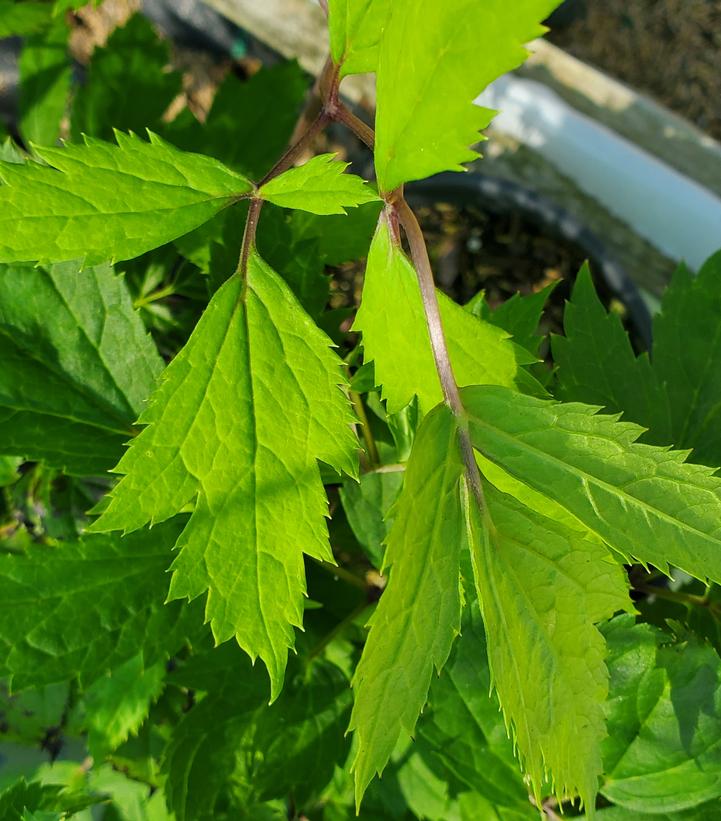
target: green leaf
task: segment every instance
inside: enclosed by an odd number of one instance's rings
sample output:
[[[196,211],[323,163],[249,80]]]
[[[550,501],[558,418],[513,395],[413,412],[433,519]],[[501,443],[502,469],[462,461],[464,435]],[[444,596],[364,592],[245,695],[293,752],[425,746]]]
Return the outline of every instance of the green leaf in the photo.
[[[107,509],[93,530],[130,529],[169,518],[195,499],[195,510],[177,546],[181,550],[173,565],[170,598],[195,598],[208,592],[206,615],[218,643],[234,636],[253,659],[260,656],[269,669],[273,699],[280,693],[288,648],[294,644],[293,626],[301,626],[305,588],[303,554],[333,562],[324,520],[328,507],[316,460],[352,475],[356,472],[356,443],[348,401],[340,386],[345,382],[339,358],[328,349],[329,341],[302,310],[284,282],[255,253],[250,256],[246,283],[235,275],[217,291],[186,346],[172,362],[139,422],[146,425],[116,468],[124,477],[112,492]]]
[[[84,694],[89,752],[100,761],[108,751],[115,749],[131,735],[136,732],[147,717],[150,707],[162,691],[165,679],[165,665],[162,661],[147,667],[142,654],[138,654],[94,682]]]
[[[607,707],[609,736],[604,745],[604,760],[607,775],[601,792],[613,802],[638,813],[671,813],[694,808],[721,795],[721,661],[714,650],[694,637],[672,642],[670,637],[651,625],[635,624],[632,617],[618,617],[604,628],[610,651],[611,693]]]
[[[20,84],[20,118],[19,129],[25,142],[43,145],[54,145],[60,133],[61,121],[66,112],[72,72],[68,52],[68,27],[63,19],[55,19],[47,32],[31,36],[25,40],[19,60]]]
[[[368,256],[362,300],[353,328],[362,332],[365,361],[375,361],[376,382],[381,385],[389,413],[400,411],[417,394],[422,413],[426,413],[443,399],[430,344],[421,295],[414,268],[401,249],[392,239],[387,219],[382,216]],[[511,342],[506,333],[475,317],[438,291],[441,314],[456,379],[459,385],[483,384],[530,385],[534,380],[519,367],[536,360]]]
[[[497,700],[491,692],[492,682],[487,660],[487,645],[480,612],[476,602],[465,610],[460,635],[454,644],[451,656],[437,679],[432,683],[427,706],[419,726],[420,735],[451,777],[486,798],[496,810],[513,809],[537,819],[537,811],[533,810],[528,800],[528,790],[522,778]]]
[[[0,458],[0,488],[14,483],[19,477],[17,470],[22,460],[18,457],[2,456]]]
[[[319,244],[319,252],[326,264],[334,266],[366,257],[374,234],[381,208],[381,202],[371,202],[353,209],[346,215],[321,216],[299,211],[291,211],[290,220],[294,236],[298,239],[317,240]]]
[[[90,683],[107,671],[124,663],[141,652],[146,666],[164,660],[182,646],[187,636],[197,633],[201,621],[200,608],[176,603],[164,605],[168,583],[166,571],[171,558],[171,549],[179,532],[179,522],[172,523],[120,539],[114,535],[92,536],[57,547],[35,546],[25,554],[0,555],[0,598],[4,603],[0,616],[1,675],[9,677],[14,688],[35,687],[76,677],[83,683]]]
[[[671,437],[668,396],[646,354],[637,358],[619,317],[606,311],[596,294],[588,265],[583,265],[574,285],[571,299],[566,305],[564,316],[565,337],[552,335],[552,348],[554,360],[558,368],[558,397],[568,401],[581,401],[602,406],[610,412],[623,412],[626,419],[651,429],[642,439],[653,444],[668,444],[673,441]]]
[[[380,40],[391,10],[391,0],[329,0],[329,26],[331,53],[333,60],[340,68],[341,77],[352,74],[372,72],[376,70],[378,62]]]
[[[214,809],[223,796],[232,790],[231,804],[239,810],[252,810],[257,802],[294,795],[299,811],[311,796],[318,793],[331,779],[336,762],[342,761],[348,749],[344,731],[350,705],[348,682],[336,667],[316,660],[306,674],[293,676],[278,701],[268,708],[263,680],[244,658],[239,664],[229,647],[213,651],[210,656],[220,654],[229,675],[221,678],[210,694],[190,710],[175,727],[164,755],[163,769],[167,775],[165,786],[166,798],[178,821],[202,821],[218,817]],[[197,661],[218,665],[206,656]],[[244,812],[231,817],[246,817]],[[247,817],[257,817],[252,811]]]
[[[654,444],[672,444],[676,447],[693,448],[692,461],[713,466],[721,465],[721,436],[717,422],[721,408],[721,379],[715,366],[721,354],[721,253],[709,258],[696,277],[683,265],[678,268],[664,295],[660,313],[654,318],[652,363],[645,354],[636,358],[620,321],[614,314],[607,314],[596,295],[587,269],[582,268],[564,317],[565,337],[553,337],[553,354],[558,367],[560,398],[601,404],[611,411],[622,411],[627,419],[649,428],[642,440]]]
[[[354,207],[377,200],[378,197],[361,177],[343,172],[351,164],[336,160],[336,154],[323,154],[314,157],[303,165],[286,171],[261,187],[259,191],[260,197],[282,207],[298,209],[321,215],[345,214],[348,207]]]
[[[630,605],[624,573],[602,544],[588,540],[554,520],[540,516],[512,498],[487,486],[485,499],[487,507],[482,519],[473,501],[467,506],[474,574],[488,639],[488,655],[492,678],[525,771],[530,778],[539,804],[544,778],[548,773],[557,796],[580,795],[585,807],[593,807],[602,770],[601,742],[606,733],[602,707],[608,691],[608,675],[604,664],[605,644],[595,624]]]
[[[261,179],[275,163],[289,142],[309,83],[308,77],[294,60],[261,69],[249,79],[242,82],[232,74],[228,75],[218,90],[204,124],[199,123],[189,112],[184,112],[166,128],[169,139],[181,148],[211,155],[255,180]]]
[[[251,190],[248,180],[208,157],[181,152],[151,133],[149,144],[135,136],[116,133],[117,145],[88,138],[85,145],[69,145],[64,148],[37,148],[36,152],[49,166],[30,161],[22,165],[0,163],[0,176],[5,184],[0,186],[0,260],[6,262],[83,260],[86,266],[109,260],[127,259],[159,246],[190,231]]]
[[[618,421],[618,417],[599,415],[597,407],[539,400],[497,386],[464,388],[461,396],[470,416],[471,437],[476,448],[491,461],[501,466],[513,477],[560,504],[619,553],[653,565],[666,572],[671,564],[700,579],[721,580],[721,481],[709,468],[685,463],[686,453],[636,443],[642,429],[635,425]]]
[[[84,134],[112,140],[114,129],[142,133],[148,127],[156,129],[164,113],[173,99],[182,89],[182,78],[178,72],[165,71],[171,59],[168,43],[159,39],[151,24],[141,15],[136,13],[127,22],[112,33],[105,47],[94,50],[85,82],[78,87],[73,100],[72,115],[72,132],[74,140],[81,141]]]
[[[0,39],[16,36],[26,36],[34,33],[42,29],[51,21],[51,8],[46,2],[25,2],[19,3],[14,0],[1,0],[0,5]]]
[[[162,361],[133,308],[125,283],[106,266],[80,270],[74,262],[44,268],[27,265],[0,265],[0,452],[38,460],[77,475],[100,474],[110,469],[118,458],[136,420],[162,369]]]
[[[721,355],[721,253],[707,260],[695,277],[683,264],[676,272],[664,296],[660,313],[654,320],[653,367],[668,396],[671,421],[671,440],[677,447],[694,448],[693,460],[714,466],[721,466],[721,377],[718,366]]]
[[[426,417],[418,433],[406,472],[404,488],[397,505],[385,557],[385,566],[391,570],[389,582],[370,622],[371,629],[353,680],[355,700],[349,729],[356,731],[356,752],[353,765],[357,805],[374,774],[381,774],[398,740],[404,734],[411,735],[426,700],[434,668],[440,670],[448,657],[452,643],[460,629],[460,552],[463,539],[463,522],[460,498],[460,483],[463,472],[456,420],[446,406],[441,406]]]
[[[466,306],[473,314],[508,332],[519,345],[533,354],[537,354],[542,337],[537,331],[547,301],[558,283],[554,282],[536,292],[526,295],[516,294],[492,310],[486,301],[482,292]]]
[[[558,0],[523,0],[510,4],[502,0],[450,0],[440,3],[435,0],[395,0],[382,40],[377,76],[377,100],[375,161],[379,187],[382,192],[389,192],[406,182],[449,170],[463,171],[463,164],[480,156],[469,147],[479,141],[481,130],[490,124],[494,112],[476,105],[472,102],[493,80],[522,63],[528,56],[523,44],[541,35],[545,29],[540,23],[558,4]]]
[[[351,529],[376,568],[382,566],[383,548],[388,532],[387,516],[403,485],[403,472],[369,472],[361,476],[360,482],[346,481],[340,491],[341,500]]]

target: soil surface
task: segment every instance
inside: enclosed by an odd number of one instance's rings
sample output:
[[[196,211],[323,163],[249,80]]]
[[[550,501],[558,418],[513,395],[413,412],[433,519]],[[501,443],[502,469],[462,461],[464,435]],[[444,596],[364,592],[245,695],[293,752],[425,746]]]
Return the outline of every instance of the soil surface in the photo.
[[[581,10],[576,21],[567,26],[558,27],[547,36],[551,41],[583,60],[593,64],[624,82],[650,95],[721,141],[721,0],[576,0],[574,4]]]

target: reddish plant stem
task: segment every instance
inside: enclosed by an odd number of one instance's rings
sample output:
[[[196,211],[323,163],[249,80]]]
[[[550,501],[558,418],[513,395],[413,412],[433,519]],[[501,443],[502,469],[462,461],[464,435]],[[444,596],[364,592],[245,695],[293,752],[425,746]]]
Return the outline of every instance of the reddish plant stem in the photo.
[[[373,150],[375,146],[375,135],[374,130],[359,118],[338,98],[332,111],[332,115],[335,120],[342,123],[352,131],[369,149]]]
[[[439,305],[430,261],[424,236],[415,214],[401,195],[391,202],[407,238],[422,297],[423,306],[436,368],[444,397],[446,403],[458,420],[459,430],[459,443],[470,489],[481,511],[485,507],[483,490],[480,474],[473,450],[466,414],[454,375],[441,318]]]
[[[255,241],[260,214],[264,203],[262,199],[256,197],[251,200],[246,220],[239,261],[236,269],[236,273],[240,273],[244,278],[246,274],[248,259],[251,251],[255,246]]]
[[[404,198],[401,188],[385,197],[390,207],[389,222],[393,234],[396,219],[403,228],[408,241],[414,268],[417,276],[435,364],[445,402],[457,418],[459,427],[459,442],[469,487],[480,510],[486,509],[480,472],[475,457],[466,414],[454,375],[443,328],[432,269],[424,237],[416,216]],[[375,145],[375,132],[351,112],[337,96],[336,88],[336,98],[325,103],[330,104],[332,118],[345,124],[372,150]]]
[[[259,183],[258,186],[260,187],[289,169],[303,152],[312,142],[318,134],[322,132],[331,120],[330,114],[322,108],[311,124],[298,139],[298,140],[287,149],[278,161]]]

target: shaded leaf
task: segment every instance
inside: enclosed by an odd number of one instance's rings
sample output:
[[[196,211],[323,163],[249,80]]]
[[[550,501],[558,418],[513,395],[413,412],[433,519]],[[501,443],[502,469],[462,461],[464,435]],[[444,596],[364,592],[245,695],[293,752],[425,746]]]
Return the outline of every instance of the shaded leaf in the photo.
[[[19,129],[25,142],[32,142],[41,145],[54,145],[60,133],[61,121],[66,112],[70,88],[71,68],[67,45],[68,27],[63,19],[57,17],[46,32],[32,35],[25,40],[19,59],[20,84],[19,97],[20,118]]]
[[[618,315],[607,312],[596,294],[588,265],[583,265],[574,285],[571,300],[565,305],[564,320],[565,336],[552,335],[552,348],[554,360],[558,368],[558,397],[568,401],[581,401],[602,406],[610,412],[623,412],[626,419],[648,427],[650,431],[643,435],[643,440],[653,444],[669,444],[671,440],[668,396],[646,354],[636,357],[627,334]]]
[[[136,732],[147,717],[151,706],[163,689],[165,677],[165,665],[162,661],[148,666],[144,662],[143,655],[139,653],[94,682],[85,692],[86,724],[88,731],[88,749],[96,759],[101,760],[107,752],[115,749],[131,735]]]
[[[270,169],[280,156],[290,140],[302,102],[310,81],[296,61],[292,60],[261,69],[250,78],[242,82],[232,74],[228,75],[218,90],[205,123],[201,124],[188,112],[184,112],[166,128],[170,140],[184,150],[201,152],[217,158],[255,180],[260,180]]]
[[[604,745],[604,761],[607,773],[602,790],[603,794],[617,804],[639,813],[673,813],[697,807],[721,796],[721,661],[714,650],[693,637],[672,642],[671,637],[651,625],[635,624],[631,617],[619,617],[604,628],[610,651],[608,664],[611,675],[611,692],[607,708],[609,736]]]
[[[30,548],[26,554],[0,555],[0,597],[5,604],[0,613],[0,646],[3,650],[0,674],[9,677],[14,688],[35,687],[76,677],[83,683],[90,683],[107,671],[126,662],[141,652],[146,666],[165,659],[180,648],[188,636],[197,633],[201,620],[201,609],[175,603],[164,605],[168,583],[166,571],[171,558],[171,550],[179,531],[179,522],[174,522],[125,538],[104,535],[88,537],[56,547],[37,546]]]
[[[0,39],[16,36],[27,36],[40,30],[50,23],[51,15],[51,8],[46,2],[27,2],[19,3],[14,0],[1,0],[0,5]]]
[[[419,726],[420,736],[425,739],[434,757],[441,762],[449,776],[483,796],[497,812],[513,809],[530,818],[537,818],[537,813],[528,802],[528,791],[521,775],[496,697],[491,691],[492,685],[487,658],[487,645],[480,611],[475,601],[464,612],[461,634],[455,642],[449,661],[431,686],[428,705]]]
[[[114,465],[162,368],[162,361],[133,308],[125,283],[107,265],[80,271],[74,262],[44,268],[27,265],[0,265],[0,452],[41,461],[78,475],[104,473]]]
[[[346,480],[340,491],[341,499],[348,521],[355,536],[375,566],[380,567],[383,562],[383,548],[388,532],[388,525],[386,519],[392,505],[396,500],[403,484],[403,472],[370,472],[362,475],[359,483]]]
[[[78,87],[73,99],[72,118],[72,134],[75,141],[82,141],[82,134],[112,140],[114,129],[142,133],[149,127],[157,130],[163,114],[182,87],[180,73],[165,70],[170,61],[169,45],[158,37],[150,23],[137,12],[122,26],[113,31],[104,47],[94,50],[85,81]]]

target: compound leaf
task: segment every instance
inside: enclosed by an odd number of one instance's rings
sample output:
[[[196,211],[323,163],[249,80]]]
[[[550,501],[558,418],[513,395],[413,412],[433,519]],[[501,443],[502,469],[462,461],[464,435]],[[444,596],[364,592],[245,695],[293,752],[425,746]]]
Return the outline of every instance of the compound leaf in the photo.
[[[474,503],[468,505],[469,534],[475,578],[486,630],[490,671],[524,769],[530,777],[538,804],[546,772],[559,796],[579,794],[586,807],[594,807],[601,767],[601,740],[606,736],[603,708],[608,689],[608,676],[604,663],[605,643],[594,624],[631,605],[621,566],[613,560],[602,543],[591,541],[554,520],[540,516],[512,498],[488,486],[486,490],[487,512],[481,517]]]
[[[55,262],[81,258],[86,265],[135,257],[190,231],[251,190],[249,181],[211,158],[180,151],[151,133],[149,144],[135,136],[116,133],[117,145],[88,138],[85,145],[69,145],[64,148],[36,148],[36,154],[49,165],[32,162],[21,164],[0,163],[0,176],[5,184],[0,186],[0,262],[26,261]]]
[[[404,488],[395,510],[395,518],[388,540],[384,564],[391,569],[389,582],[370,622],[371,629],[353,680],[355,699],[350,726],[357,734],[354,764],[356,803],[360,800],[368,784],[376,773],[381,774],[402,733],[411,734],[426,700],[434,668],[440,670],[448,657],[453,641],[460,629],[461,598],[460,589],[460,554],[464,528],[460,497],[460,483],[463,472],[456,420],[446,406],[440,406],[426,417],[416,438],[405,476]]]
[[[380,40],[389,16],[391,7],[391,0],[329,0],[329,26],[331,55],[336,65],[340,66],[341,77],[352,74],[372,72],[377,69]]]
[[[604,761],[607,774],[601,792],[619,806],[640,813],[673,813],[691,809],[721,796],[721,662],[715,650],[693,637],[673,642],[670,636],[648,624],[634,624],[633,617],[619,616],[603,629],[610,650],[608,663],[611,680],[611,691],[607,709],[609,735],[604,744]]]
[[[338,162],[335,154],[322,154],[313,158],[301,166],[287,170],[261,187],[258,193],[261,197],[279,206],[298,209],[321,215],[346,214],[346,208],[354,207],[377,200],[377,196],[363,179],[355,175],[343,173],[350,163]]]
[[[491,122],[494,112],[476,105],[472,102],[493,80],[522,63],[528,54],[522,45],[545,31],[540,23],[558,4],[558,0],[519,0],[511,4],[501,0],[450,0],[440,3],[435,0],[395,0],[381,43],[377,75],[377,103],[375,164],[380,191],[389,192],[406,182],[448,170],[463,170],[463,164],[478,158],[478,153],[469,147],[480,140],[479,132]]]
[[[305,585],[303,554],[333,562],[325,521],[327,504],[317,459],[353,476],[357,446],[339,358],[329,349],[329,340],[305,314],[283,280],[254,252],[249,259],[246,283],[238,276],[231,277],[216,293],[185,347],[171,363],[138,423],[146,425],[115,469],[124,476],[110,495],[109,505],[93,530],[133,529],[171,517],[195,499],[195,510],[177,545],[180,551],[174,563],[170,598],[195,598],[207,592],[206,616],[219,643],[234,636],[253,659],[260,656],[269,669],[273,699],[280,693],[288,648],[293,645],[293,626],[301,626]]]
[[[76,475],[100,474],[110,469],[120,456],[134,424],[162,369],[162,361],[134,309],[123,279],[115,275],[108,265],[79,271],[76,262],[42,268],[24,264],[0,266],[0,452],[42,461]]]
[[[643,429],[633,424],[618,421],[618,417],[598,414],[598,408],[577,403],[564,404],[528,397],[498,386],[463,388],[463,402],[470,415],[471,436],[475,447],[488,459],[503,467],[510,475],[560,504],[622,555],[654,565],[666,573],[671,564],[700,579],[721,580],[721,481],[710,469],[684,462],[688,453],[636,443]]]
[[[375,362],[376,383],[380,384],[390,414],[401,410],[417,394],[423,414],[442,401],[442,394],[430,344],[421,295],[414,268],[401,249],[393,240],[387,220],[383,215],[379,223],[368,257],[361,305],[353,329],[362,331],[365,360]],[[533,380],[520,366],[536,360],[511,342],[507,333],[479,319],[439,292],[440,309],[456,380],[461,385],[481,384],[530,385]]]
[[[91,536],[56,547],[34,546],[25,554],[0,555],[0,594],[5,605],[0,614],[1,675],[9,677],[14,688],[36,687],[77,677],[83,683],[89,683],[140,653],[146,666],[164,660],[182,646],[188,636],[195,635],[202,620],[200,608],[177,603],[164,604],[168,586],[167,571],[172,548],[180,529],[176,521],[123,538],[113,535]]]

